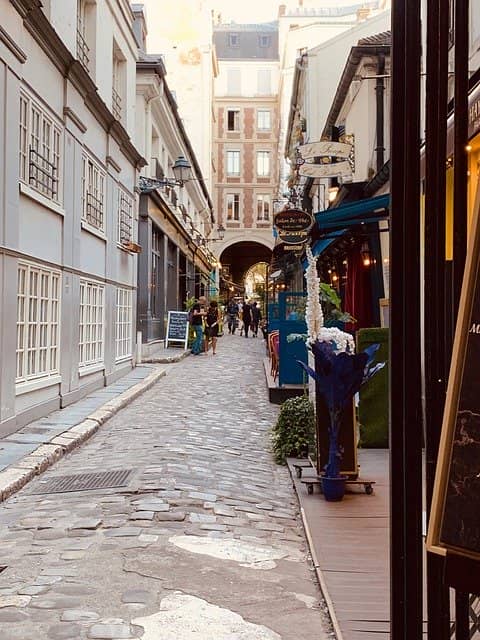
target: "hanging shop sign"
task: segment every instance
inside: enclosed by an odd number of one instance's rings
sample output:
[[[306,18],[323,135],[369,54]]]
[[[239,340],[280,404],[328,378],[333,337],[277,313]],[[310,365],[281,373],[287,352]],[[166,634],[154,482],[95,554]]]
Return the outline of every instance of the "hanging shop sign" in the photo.
[[[323,178],[340,177],[344,178],[348,177],[352,177],[352,168],[349,161],[346,160],[338,163],[332,163],[318,164],[306,163],[299,167],[298,172],[300,176],[315,178]]]
[[[309,239],[309,230],[300,230],[298,231],[279,231],[278,234],[279,239],[284,243],[293,245],[297,244],[304,243]]]
[[[470,138],[480,131],[480,96],[469,106],[469,112],[468,125],[469,123],[468,132],[468,137]]]
[[[277,228],[278,232],[303,231],[308,231],[314,223],[313,216],[309,213],[299,209],[288,209],[277,212],[274,217],[274,226]]]
[[[428,530],[427,547],[430,551],[447,556],[447,560],[460,557],[480,561],[480,379],[479,375],[480,345],[480,189],[478,186],[473,217],[472,241],[469,247],[461,295],[444,415],[430,521]]]
[[[278,237],[284,243],[293,245],[306,242],[309,236],[309,231],[314,222],[313,216],[309,213],[298,209],[286,209],[275,214],[274,219],[274,225],[277,230]]]
[[[298,153],[303,159],[307,159],[317,157],[326,157],[348,158],[352,151],[353,146],[351,144],[332,141],[319,141],[316,142],[305,144],[298,147]]]
[[[282,253],[287,253],[291,254],[292,252],[296,255],[302,253],[305,247],[305,243],[290,244],[283,242],[275,247],[276,250]]]

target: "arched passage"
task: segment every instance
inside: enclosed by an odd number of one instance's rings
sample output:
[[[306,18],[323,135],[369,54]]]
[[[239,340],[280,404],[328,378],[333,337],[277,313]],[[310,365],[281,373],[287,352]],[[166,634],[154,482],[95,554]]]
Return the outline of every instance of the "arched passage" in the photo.
[[[222,266],[221,277],[221,281],[228,290],[228,283],[234,283],[236,293],[242,293],[244,286],[244,279],[249,269],[254,265],[258,263],[270,263],[272,253],[271,249],[260,243],[249,241],[242,241],[231,245],[221,252],[219,259]]]

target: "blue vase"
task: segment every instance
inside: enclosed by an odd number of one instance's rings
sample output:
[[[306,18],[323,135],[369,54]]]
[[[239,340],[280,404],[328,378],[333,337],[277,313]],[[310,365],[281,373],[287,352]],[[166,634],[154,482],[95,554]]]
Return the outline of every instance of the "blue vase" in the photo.
[[[327,501],[340,501],[343,499],[345,492],[345,477],[328,477],[324,476],[321,479],[323,495]]]

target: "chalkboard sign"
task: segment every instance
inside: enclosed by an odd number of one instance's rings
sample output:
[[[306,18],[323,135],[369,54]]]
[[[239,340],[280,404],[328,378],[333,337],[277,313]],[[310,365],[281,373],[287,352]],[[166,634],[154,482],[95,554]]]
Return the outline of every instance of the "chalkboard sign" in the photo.
[[[462,289],[443,423],[432,508],[426,547],[431,551],[444,555],[464,556],[479,560],[480,556],[480,219],[480,188],[478,188],[473,217],[473,222]]]
[[[175,311],[168,311],[167,334],[166,333],[165,346],[167,347],[169,342],[180,343],[184,343],[184,347],[186,350],[188,343],[188,333],[189,325],[187,312]]]

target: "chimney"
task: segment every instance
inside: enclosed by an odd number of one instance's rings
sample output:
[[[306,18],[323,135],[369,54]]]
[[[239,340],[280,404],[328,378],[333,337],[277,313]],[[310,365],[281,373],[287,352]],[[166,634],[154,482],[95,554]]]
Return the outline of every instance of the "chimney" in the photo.
[[[370,14],[370,8],[366,7],[362,7],[357,10],[357,22],[362,22],[368,19]]]
[[[280,4],[278,10],[278,15],[279,17],[287,15],[286,14],[286,5],[284,4]]]
[[[146,53],[146,43],[147,31],[145,11],[144,6],[139,4],[135,4],[131,6],[134,17],[133,29],[138,48],[142,53]]]

